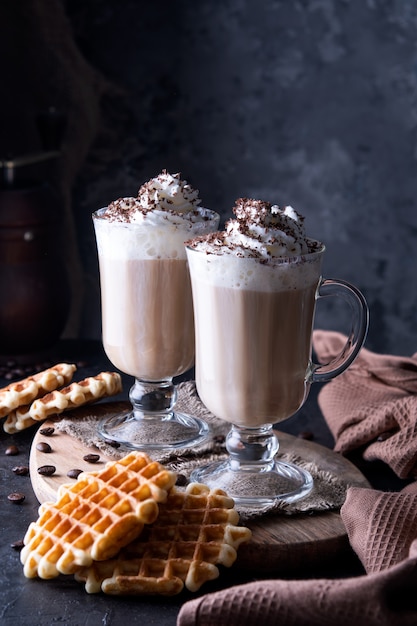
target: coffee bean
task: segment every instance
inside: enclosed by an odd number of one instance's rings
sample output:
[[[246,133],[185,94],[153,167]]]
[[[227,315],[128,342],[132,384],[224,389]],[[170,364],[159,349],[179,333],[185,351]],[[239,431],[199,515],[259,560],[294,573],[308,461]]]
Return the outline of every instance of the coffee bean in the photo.
[[[53,427],[46,427],[41,429],[40,430],[40,434],[42,434],[44,436],[48,437],[52,436],[55,430]]]
[[[20,476],[28,475],[29,473],[29,467],[27,466],[16,466],[11,470],[17,475],[22,475]]]
[[[25,499],[25,495],[21,493],[15,492],[8,495],[8,500],[12,502],[17,504],[21,504]]]
[[[112,440],[108,440],[107,442],[111,447],[116,448],[116,449],[120,447],[121,444],[119,442]]]
[[[177,475],[176,484],[178,486],[184,486],[188,484],[188,480],[186,476],[183,474],[179,474]]]
[[[80,474],[81,474],[83,470],[74,468],[75,469],[71,469],[67,472],[67,476],[70,478],[72,478],[77,479]]]
[[[24,546],[24,542],[23,539],[20,539],[10,544],[11,548],[12,548],[17,551],[21,551]]]
[[[6,448],[5,453],[7,455],[14,456],[19,454],[19,450],[17,446],[15,445],[11,445]]]
[[[301,431],[300,433],[299,431],[298,438],[299,438],[307,440],[313,440],[314,438],[314,434],[310,431]]]
[[[83,457],[83,460],[89,463],[97,463],[99,460],[100,459],[100,455],[96,454],[88,454]]]
[[[36,445],[36,449],[40,451],[45,453],[49,453],[52,452],[52,448],[51,447],[48,443],[44,442],[40,442]]]
[[[45,465],[38,467],[37,472],[42,475],[45,476],[52,476],[55,472],[56,471],[56,467],[52,465]]]

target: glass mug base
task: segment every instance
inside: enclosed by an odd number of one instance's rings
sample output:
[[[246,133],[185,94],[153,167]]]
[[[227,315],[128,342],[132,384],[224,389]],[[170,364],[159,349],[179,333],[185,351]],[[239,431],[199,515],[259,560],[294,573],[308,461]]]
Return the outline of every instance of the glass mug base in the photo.
[[[305,497],[310,493],[313,487],[313,478],[309,472],[291,463],[277,459],[267,468],[260,469],[249,464],[233,467],[233,463],[230,459],[222,463],[213,463],[193,471],[191,475],[191,481],[206,483],[210,488],[218,488],[223,490],[234,500],[236,504],[245,507],[260,509],[268,507],[275,504],[279,501],[290,503]]]
[[[191,481],[205,483],[210,487],[222,489],[239,505],[261,509],[273,505],[278,501],[290,503],[300,499],[308,495],[313,488],[313,479],[309,472],[302,468],[277,456],[279,445],[278,438],[271,423],[258,427],[246,427],[233,425],[226,438],[226,446],[229,456],[226,461],[214,462],[194,470],[191,475]]]
[[[210,430],[206,422],[196,417],[177,412],[172,412],[163,415],[139,416],[131,411],[126,414],[103,419],[98,426],[99,436],[111,443],[115,442],[128,448],[141,451],[154,450],[167,450],[195,446],[203,442],[210,435]]]

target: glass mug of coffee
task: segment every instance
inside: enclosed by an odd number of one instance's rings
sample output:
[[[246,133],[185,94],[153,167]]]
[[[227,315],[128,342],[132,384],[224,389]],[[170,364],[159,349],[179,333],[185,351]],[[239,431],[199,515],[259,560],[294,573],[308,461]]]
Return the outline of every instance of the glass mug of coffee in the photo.
[[[192,285],[196,339],[196,387],[202,402],[216,417],[231,423],[231,429],[226,439],[226,448],[230,457],[224,462],[215,462],[193,471],[192,480],[223,489],[238,503],[248,506],[268,506],[279,500],[291,502],[307,495],[312,490],[313,478],[304,469],[276,457],[279,445],[273,426],[294,414],[305,403],[311,383],[327,381],[343,372],[353,361],[364,342],[368,326],[368,310],[366,302],[360,291],[346,282],[320,277],[325,246],[309,239],[309,252],[285,257],[260,258],[231,253],[230,247],[224,251],[220,233],[209,237],[208,248],[203,239],[187,242],[187,253]],[[331,363],[319,365],[312,362],[312,338],[316,301],[324,297],[340,297],[350,306],[352,327],[344,349]]]
[[[135,379],[129,395],[133,407],[127,413],[106,418],[99,424],[98,432],[105,439],[138,450],[168,450],[196,445],[209,436],[209,428],[205,421],[175,409],[177,394],[173,379],[191,368],[194,363],[194,326],[191,287],[184,243],[186,239],[210,232],[218,227],[219,215],[213,211],[198,206],[196,191],[176,174],[171,175],[164,170],[160,175],[141,186],[137,198],[122,198],[92,214],[97,246],[101,289],[103,345],[108,358],[117,368]]]

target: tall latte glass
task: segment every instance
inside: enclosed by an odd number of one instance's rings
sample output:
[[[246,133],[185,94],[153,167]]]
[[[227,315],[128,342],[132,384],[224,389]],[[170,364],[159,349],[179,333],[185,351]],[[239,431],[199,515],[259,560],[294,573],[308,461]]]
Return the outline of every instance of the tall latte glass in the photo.
[[[244,237],[236,236],[236,223],[233,219],[226,233],[220,233],[189,243],[187,249],[192,285],[196,333],[196,386],[202,401],[216,417],[231,423],[231,428],[225,444],[230,457],[225,463],[215,463],[195,471],[191,479],[224,489],[238,502],[250,505],[270,504],[277,500],[293,501],[308,494],[313,486],[312,475],[299,467],[275,457],[279,446],[273,425],[290,417],[303,405],[312,382],[328,380],[345,370],[356,356],[365,338],[368,321],[368,310],[363,296],[355,287],[341,281],[321,279],[321,267],[325,247],[309,239],[306,252],[299,254],[295,245],[289,257],[279,249],[281,256],[273,256],[279,228],[284,228],[286,238],[297,239],[297,233],[290,234],[286,219],[283,226],[274,226],[270,244],[266,244],[266,254],[258,253],[261,226],[257,223],[255,251],[249,247],[247,230],[240,224]],[[344,350],[332,363],[323,366],[312,363],[312,335],[316,300],[325,296],[341,297],[351,309],[352,329]]]
[[[99,261],[102,305],[102,332],[104,349],[111,362],[121,371],[134,377],[136,381],[130,391],[132,410],[127,414],[110,418],[100,423],[99,430],[104,439],[118,442],[135,449],[167,449],[195,445],[208,436],[208,425],[200,418],[175,411],[176,390],[172,379],[188,370],[194,363],[194,326],[191,287],[184,243],[186,239],[216,230],[219,220],[217,213],[194,205],[195,193],[176,176],[164,172],[141,188],[138,198],[123,198],[93,214]]]

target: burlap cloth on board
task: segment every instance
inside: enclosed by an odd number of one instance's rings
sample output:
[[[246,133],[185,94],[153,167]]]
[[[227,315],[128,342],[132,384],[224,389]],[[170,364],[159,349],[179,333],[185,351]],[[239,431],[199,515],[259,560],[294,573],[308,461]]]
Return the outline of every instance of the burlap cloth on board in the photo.
[[[168,452],[150,451],[149,456],[168,466],[188,479],[193,469],[213,461],[227,459],[227,454],[224,445],[224,440],[230,428],[229,424],[216,418],[207,410],[198,397],[194,382],[190,381],[178,384],[178,392],[177,409],[202,418],[210,425],[212,435],[209,440],[193,448],[175,450]],[[283,454],[277,454],[285,460],[294,462],[311,473],[314,480],[314,486],[312,492],[306,497],[297,502],[291,503],[278,502],[272,506],[260,509],[237,507],[242,519],[246,519],[273,512],[290,514],[305,513],[334,509],[340,509],[345,499],[348,485],[342,478],[322,469],[315,464],[289,453]],[[95,446],[103,453],[114,458],[120,458],[128,452],[125,448],[115,448],[104,441],[97,433],[98,419],[93,412],[80,420],[69,416],[57,422],[56,427],[58,431],[65,432],[81,441],[87,446]]]

